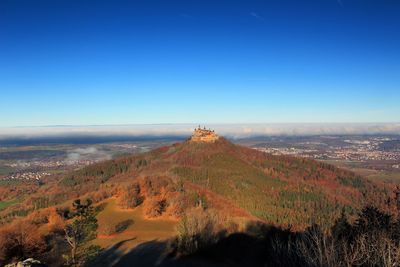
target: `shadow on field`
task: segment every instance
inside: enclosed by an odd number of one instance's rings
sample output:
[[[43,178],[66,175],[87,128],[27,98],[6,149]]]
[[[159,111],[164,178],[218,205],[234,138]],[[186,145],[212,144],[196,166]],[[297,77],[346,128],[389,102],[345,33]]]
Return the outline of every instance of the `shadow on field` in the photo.
[[[225,266],[229,266],[231,265],[220,264],[204,259],[199,255],[201,257],[194,256],[178,258],[173,258],[167,255],[165,251],[166,251],[168,245],[168,241],[161,241],[153,240],[140,244],[126,254],[123,254],[116,249],[108,250],[101,256],[101,260],[90,266],[102,266],[125,267],[139,266],[144,267],[194,267],[200,267],[205,266],[210,267]]]
[[[97,266],[101,267],[110,266],[114,266],[117,261],[125,254],[119,250],[121,246],[125,243],[136,239],[136,237],[128,239],[124,240],[123,240],[115,244],[108,249],[102,252],[101,255],[89,266]]]
[[[260,266],[306,266],[306,264],[288,249],[284,247],[295,234],[287,230],[283,230],[272,226],[265,226],[259,224],[249,225],[245,233],[235,233],[228,235],[219,234],[220,238],[217,242],[206,245],[190,255],[180,256],[175,247],[171,246],[172,240],[163,241],[155,240],[146,242],[137,246],[124,255],[117,249],[122,244],[117,244],[103,253],[101,257],[101,263],[93,266],[104,266],[127,267],[134,266],[153,267],[157,266],[164,267],[220,267],[231,266],[235,267]]]
[[[118,267],[143,266],[159,266],[163,261],[165,257],[164,252],[166,250],[167,242],[154,240],[146,242],[140,244],[126,254],[122,256],[118,262],[114,266]]]

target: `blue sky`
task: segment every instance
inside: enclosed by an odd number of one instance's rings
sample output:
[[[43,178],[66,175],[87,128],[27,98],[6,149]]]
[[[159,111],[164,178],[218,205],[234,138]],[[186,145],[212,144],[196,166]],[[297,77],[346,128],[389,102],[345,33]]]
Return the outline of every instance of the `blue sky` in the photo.
[[[140,1],[14,0],[1,0],[0,8],[0,127],[52,125],[85,125],[163,123],[243,123],[336,122],[400,122],[400,1],[370,0],[254,1],[214,0],[157,1],[147,0]]]

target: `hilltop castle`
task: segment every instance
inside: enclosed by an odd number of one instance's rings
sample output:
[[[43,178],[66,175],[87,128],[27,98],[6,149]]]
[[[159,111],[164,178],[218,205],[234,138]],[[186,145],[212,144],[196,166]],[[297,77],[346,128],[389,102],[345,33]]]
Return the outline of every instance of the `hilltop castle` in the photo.
[[[206,129],[205,127],[203,128],[199,127],[195,129],[190,139],[190,141],[195,142],[214,142],[219,139],[219,137],[215,132],[214,130]]]

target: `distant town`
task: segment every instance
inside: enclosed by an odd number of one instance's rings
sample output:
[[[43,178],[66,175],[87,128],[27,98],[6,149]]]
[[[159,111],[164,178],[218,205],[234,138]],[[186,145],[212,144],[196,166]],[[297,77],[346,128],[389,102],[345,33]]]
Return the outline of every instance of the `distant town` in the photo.
[[[25,147],[25,146],[17,147],[13,146],[11,147],[4,146],[0,148],[0,181],[39,181],[54,174],[76,169],[101,161],[124,155],[134,154],[147,151],[153,148],[163,144],[163,142],[147,142],[137,143],[118,143],[104,144],[82,145],[42,145]],[[26,156],[20,157],[22,155],[21,151],[28,151],[32,158],[27,158]]]
[[[282,147],[267,147],[260,146],[254,147],[258,150],[277,155],[290,155],[310,158],[319,159],[323,159],[359,161],[370,161],[374,160],[381,161],[400,161],[400,149],[385,151],[387,150],[382,150],[381,145],[386,142],[399,140],[397,138],[379,137],[363,137],[366,139],[347,139],[343,140],[344,144],[338,145],[327,145],[321,142],[313,142],[297,143],[300,145],[312,147],[317,147],[315,148]],[[399,164],[394,164],[392,168],[399,168]]]

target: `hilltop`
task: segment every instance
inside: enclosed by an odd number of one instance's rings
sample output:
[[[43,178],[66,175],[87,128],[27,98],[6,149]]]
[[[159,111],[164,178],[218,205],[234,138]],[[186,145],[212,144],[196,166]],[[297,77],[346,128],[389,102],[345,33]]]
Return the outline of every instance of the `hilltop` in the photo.
[[[205,127],[202,129],[199,124],[199,127],[195,129],[190,139],[188,139],[192,142],[214,142],[218,140],[219,138],[219,137],[215,132],[214,130],[206,129]]]

